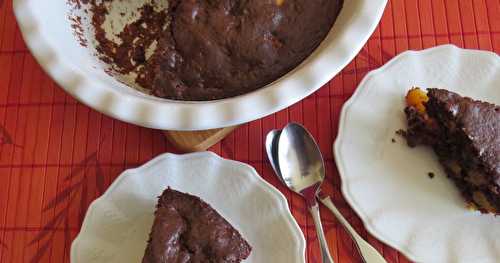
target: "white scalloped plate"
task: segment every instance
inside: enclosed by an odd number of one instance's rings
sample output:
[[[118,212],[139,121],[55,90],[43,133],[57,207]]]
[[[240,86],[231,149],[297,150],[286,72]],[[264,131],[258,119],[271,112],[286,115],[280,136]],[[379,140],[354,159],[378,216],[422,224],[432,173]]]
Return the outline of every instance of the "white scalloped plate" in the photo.
[[[166,130],[194,130],[216,128],[243,123],[263,117],[285,108],[308,96],[330,80],[353,59],[366,42],[376,27],[388,0],[346,0],[340,15],[328,36],[314,53],[293,71],[264,88],[238,97],[208,102],[186,102],[161,99],[141,93],[119,82],[105,73],[102,66],[87,48],[82,47],[73,35],[70,21],[67,16],[71,8],[66,1],[52,1],[49,5],[46,1],[36,0],[13,0],[15,15],[27,45],[40,64],[57,83],[78,100],[99,111],[115,118],[142,126]]]
[[[335,146],[336,162],[342,178],[342,192],[346,199],[361,218],[370,233],[389,245],[399,250],[415,262],[497,262],[500,258],[500,218],[468,210],[458,191],[446,177],[432,151],[426,147],[409,148],[401,137],[395,135],[395,131],[406,127],[404,112],[404,97],[409,88],[413,86],[425,87],[440,87],[455,91],[467,96],[500,104],[500,57],[492,52],[460,49],[450,44],[422,51],[410,51],[402,53],[383,67],[368,74],[361,83],[353,96],[345,105],[342,111],[339,133]],[[432,180],[428,176],[428,172],[433,172],[437,175]],[[396,143],[391,142],[392,138],[396,139]]]
[[[198,196],[207,202],[234,226],[253,247],[250,257],[244,262],[274,262],[301,263],[305,262],[305,240],[301,231],[291,214],[285,197],[276,189],[262,179],[252,167],[239,162],[223,159],[209,152],[184,155],[163,154],[139,168],[128,170],[119,176],[102,197],[95,200],[89,207],[80,232],[71,247],[71,263],[112,262],[141,262],[152,223],[157,198],[168,185],[177,190]]]

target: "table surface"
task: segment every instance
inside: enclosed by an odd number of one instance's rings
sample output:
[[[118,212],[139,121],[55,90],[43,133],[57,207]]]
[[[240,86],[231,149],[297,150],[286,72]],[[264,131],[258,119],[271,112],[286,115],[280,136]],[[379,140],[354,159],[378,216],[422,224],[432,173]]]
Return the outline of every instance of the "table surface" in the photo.
[[[69,262],[70,243],[78,233],[89,203],[103,193],[116,177],[125,169],[139,166],[161,153],[175,151],[160,131],[142,128],[109,118],[79,103],[60,88],[45,74],[27,50],[13,16],[12,1],[0,1],[0,262]],[[500,52],[500,0],[394,0],[389,2],[379,27],[359,54],[343,71],[318,91],[294,106],[262,119],[243,125],[220,143],[209,149],[224,157],[248,163],[257,169],[261,176],[284,193],[309,245],[307,249],[307,262],[319,262],[319,252],[312,220],[307,213],[303,200],[282,187],[273,174],[264,152],[264,136],[271,129],[281,127],[291,121],[303,123],[317,139],[326,158],[327,174],[326,192],[333,195],[335,204],[361,234],[391,262],[409,262],[402,254],[380,242],[366,232],[361,222],[341,196],[339,177],[333,159],[332,148],[337,132],[341,107],[350,96],[366,73],[381,66],[396,55],[408,49],[418,50],[448,43],[467,48]],[[327,210],[322,210],[323,222],[330,248],[336,262],[359,262],[349,237]]]

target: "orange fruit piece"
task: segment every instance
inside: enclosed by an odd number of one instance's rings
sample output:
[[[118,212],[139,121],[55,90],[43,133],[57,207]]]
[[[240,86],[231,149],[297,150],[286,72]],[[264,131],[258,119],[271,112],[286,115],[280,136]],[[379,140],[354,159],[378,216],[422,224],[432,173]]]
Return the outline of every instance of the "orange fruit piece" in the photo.
[[[425,91],[417,87],[413,87],[415,88],[410,89],[407,94],[406,97],[406,102],[407,106],[412,106],[416,108],[420,113],[425,113],[426,109],[425,108],[425,104],[429,99]]]

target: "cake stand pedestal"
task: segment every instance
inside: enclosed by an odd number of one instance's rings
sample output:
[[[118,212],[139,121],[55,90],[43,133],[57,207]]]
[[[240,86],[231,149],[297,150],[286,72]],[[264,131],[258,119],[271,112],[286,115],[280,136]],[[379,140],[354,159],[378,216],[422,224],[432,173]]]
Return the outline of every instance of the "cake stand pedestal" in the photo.
[[[232,126],[223,128],[207,130],[197,131],[163,131],[169,141],[178,149],[185,152],[193,152],[204,151],[223,139],[238,126]]]

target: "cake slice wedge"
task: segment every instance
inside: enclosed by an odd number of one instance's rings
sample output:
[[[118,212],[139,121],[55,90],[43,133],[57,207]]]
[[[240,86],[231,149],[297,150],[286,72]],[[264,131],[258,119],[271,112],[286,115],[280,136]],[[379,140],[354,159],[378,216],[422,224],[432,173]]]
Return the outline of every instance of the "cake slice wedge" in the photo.
[[[444,89],[428,89],[427,93],[420,89],[414,88],[407,93],[405,111],[408,127],[404,134],[409,146],[426,145],[432,147],[447,174],[454,182],[470,205],[484,213],[500,214],[500,107],[491,103],[475,100]]]
[[[233,263],[240,262],[250,255],[251,247],[235,228],[208,204],[198,197],[167,188],[159,198],[149,240],[142,263],[211,263]]]

